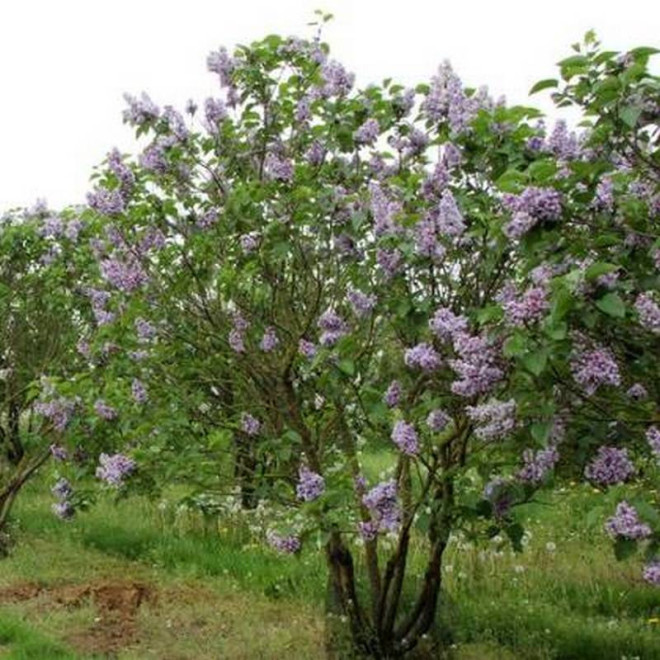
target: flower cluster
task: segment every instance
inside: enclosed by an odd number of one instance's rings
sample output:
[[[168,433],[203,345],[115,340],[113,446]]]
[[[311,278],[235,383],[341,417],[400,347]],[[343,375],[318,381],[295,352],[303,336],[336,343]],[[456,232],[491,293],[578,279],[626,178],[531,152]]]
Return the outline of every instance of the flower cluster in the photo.
[[[454,349],[459,357],[449,361],[449,365],[459,378],[451,384],[451,391],[458,396],[469,398],[476,395],[488,393],[499,380],[503,377],[504,373],[498,364],[497,352],[486,337],[477,335],[473,336],[466,333],[459,333],[454,336]]]
[[[636,540],[647,538],[652,532],[651,527],[640,521],[637,510],[625,501],[621,501],[616,508],[615,515],[605,522],[605,530],[614,538],[619,537]]]
[[[503,305],[506,320],[510,325],[519,327],[540,320],[549,307],[547,296],[547,291],[542,287],[532,287],[528,289],[518,298],[505,301]]]
[[[133,474],[137,466],[134,460],[120,453],[110,455],[102,453],[99,458],[99,466],[96,471],[96,476],[110,485],[116,488],[120,488],[124,483],[125,478]]]
[[[131,387],[131,394],[134,401],[139,404],[143,404],[147,402],[149,398],[147,390],[144,384],[139,379],[135,378],[132,382]]]
[[[100,399],[95,402],[94,407],[96,414],[104,420],[108,421],[116,419],[118,414],[116,409],[110,406],[103,400]]]
[[[412,456],[417,455],[419,448],[418,437],[415,429],[413,425],[409,424],[402,420],[398,420],[395,424],[391,435],[391,439],[399,449],[401,451],[405,454]]]
[[[424,371],[433,371],[439,368],[441,364],[441,360],[440,356],[430,343],[421,343],[406,350],[404,356],[404,361],[407,366],[413,368],[418,368]]]
[[[649,446],[653,455],[656,459],[659,465],[660,463],[660,429],[655,426],[650,426],[647,430],[645,435]]]
[[[656,558],[650,562],[646,565],[643,571],[643,579],[651,585],[660,587],[660,559]]]
[[[402,390],[400,382],[394,379],[390,384],[383,398],[384,403],[390,408],[396,407],[400,402],[402,394]]]
[[[306,465],[301,465],[299,472],[299,480],[296,489],[297,496],[300,500],[309,502],[318,499],[323,493],[325,489],[325,481],[322,476],[312,471]]]
[[[429,326],[432,332],[441,340],[451,340],[459,334],[467,332],[468,328],[468,322],[466,318],[462,316],[454,314],[449,308],[442,307],[437,309],[433,317],[429,322]]]
[[[652,333],[660,335],[660,307],[649,293],[642,293],[637,298],[635,304],[635,309],[639,316],[639,321],[642,326]]]
[[[254,436],[258,435],[261,429],[261,422],[256,418],[250,414],[244,412],[241,417],[241,425],[242,431],[246,434],[250,436]]]
[[[318,327],[323,331],[319,339],[322,346],[331,347],[342,337],[348,333],[349,329],[347,323],[334,311],[328,308],[321,316],[318,321]]]
[[[56,483],[51,490],[52,494],[56,497],[58,501],[52,505],[52,509],[56,516],[63,520],[70,520],[75,514],[75,509],[70,499],[73,494],[73,488],[67,479],[61,478]]]
[[[364,540],[372,540],[378,532],[396,531],[400,525],[401,517],[401,510],[397,500],[397,489],[395,480],[391,480],[378,484],[363,495],[362,502],[369,512],[371,520],[360,523],[359,528]]]
[[[622,383],[618,365],[611,351],[605,347],[599,346],[592,349],[578,349],[573,358],[571,365],[574,379],[583,389],[587,395],[593,395],[597,389],[605,385],[618,386]]]
[[[479,438],[488,441],[500,439],[506,436],[515,428],[516,422],[516,402],[512,399],[505,402],[492,400],[487,403],[476,406],[467,406],[466,411],[469,418],[476,424],[475,433]]]
[[[430,412],[426,420],[427,425],[432,432],[442,432],[447,426],[450,423],[451,419],[447,413],[440,409],[435,409]]]
[[[584,473],[587,479],[597,484],[605,486],[612,485],[624,482],[632,476],[635,472],[634,466],[628,456],[627,449],[607,446],[601,446],[598,450],[596,457],[586,466]]]
[[[551,447],[534,452],[532,449],[527,449],[522,453],[523,466],[516,474],[516,478],[520,481],[534,485],[540,484],[554,467],[559,459],[559,454],[556,447]]]
[[[266,533],[266,539],[269,545],[277,551],[286,554],[295,554],[301,549],[301,542],[299,537],[293,535],[283,536],[274,531],[271,530]]]
[[[355,315],[359,318],[363,318],[369,315],[375,306],[377,301],[376,296],[372,294],[370,295],[364,293],[358,290],[349,290],[347,293],[347,298],[352,308]]]
[[[272,327],[267,327],[260,343],[260,349],[265,352],[270,352],[276,349],[279,344],[279,339],[274,328]]]

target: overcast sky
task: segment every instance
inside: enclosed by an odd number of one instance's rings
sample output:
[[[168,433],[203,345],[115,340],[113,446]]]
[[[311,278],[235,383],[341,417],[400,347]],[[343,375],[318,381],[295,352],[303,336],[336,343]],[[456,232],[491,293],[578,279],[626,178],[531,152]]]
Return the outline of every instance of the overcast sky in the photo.
[[[182,106],[189,97],[202,98],[217,92],[216,77],[205,71],[205,55],[215,47],[249,42],[271,33],[311,36],[313,29],[306,26],[317,7],[336,15],[324,34],[335,56],[356,74],[359,86],[390,76],[407,84],[428,80],[442,60],[449,58],[462,79],[471,85],[487,84],[494,96],[504,93],[512,102],[527,102],[526,93],[536,80],[554,76],[554,62],[569,54],[570,45],[592,27],[608,49],[621,50],[640,45],[660,46],[660,2],[649,0],[554,0],[542,3],[529,0],[466,0],[453,2],[408,0],[233,0],[0,0],[0,212],[14,206],[31,205],[37,197],[44,197],[53,208],[83,201],[92,169],[115,144],[125,151],[133,150],[132,131],[121,123],[122,93],[148,91],[155,102]],[[549,110],[548,101],[540,96],[532,101]]]

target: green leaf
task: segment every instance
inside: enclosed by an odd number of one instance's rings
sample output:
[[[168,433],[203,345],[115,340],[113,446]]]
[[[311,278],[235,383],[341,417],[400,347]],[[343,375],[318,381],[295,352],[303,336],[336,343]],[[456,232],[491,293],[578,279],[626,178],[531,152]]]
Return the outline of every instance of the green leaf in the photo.
[[[618,294],[614,293],[609,293],[596,301],[596,305],[601,311],[610,316],[617,318],[625,318],[625,304]]]
[[[352,377],[355,373],[355,364],[353,360],[347,359],[342,359],[338,365],[339,369],[344,373]]]
[[[530,428],[531,434],[535,441],[541,444],[545,443],[553,424],[549,421],[544,422],[539,422],[532,424]]]
[[[519,356],[525,353],[526,349],[526,344],[524,336],[518,333],[511,336],[505,343],[503,347],[503,352],[506,357],[512,357]]]
[[[537,376],[541,374],[547,365],[548,355],[547,349],[542,349],[537,351],[529,353],[523,357],[523,363],[528,370],[533,374]]]
[[[504,530],[506,534],[509,538],[512,544],[513,548],[515,552],[522,552],[523,548],[522,543],[522,539],[524,535],[524,529],[520,523],[514,523],[507,526]]]
[[[631,128],[635,127],[642,112],[642,108],[638,106],[626,106],[620,111],[620,116],[622,120],[627,126]]]
[[[529,91],[529,95],[532,95],[541,91],[545,89],[552,88],[556,88],[558,85],[558,79],[545,79],[537,82]]]
[[[587,280],[591,280],[595,279],[600,276],[618,270],[618,266],[614,264],[603,262],[596,262],[589,267],[585,272],[585,277]]]

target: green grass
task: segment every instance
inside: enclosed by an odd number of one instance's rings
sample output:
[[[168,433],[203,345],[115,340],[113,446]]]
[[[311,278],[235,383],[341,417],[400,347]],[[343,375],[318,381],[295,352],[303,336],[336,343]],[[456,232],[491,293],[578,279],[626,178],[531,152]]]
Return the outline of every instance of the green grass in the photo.
[[[159,605],[140,608],[140,640],[120,651],[119,658],[230,658],[321,657],[325,572],[320,554],[310,550],[295,558],[281,557],[253,541],[245,526],[226,518],[212,531],[198,516],[137,498],[117,503],[102,499],[96,507],[66,525],[51,516],[48,488],[38,483],[30,487],[17,510],[18,544],[11,558],[0,563],[0,587],[23,580],[52,585],[122,579],[139,580],[153,585],[163,595]],[[660,659],[660,599],[657,590],[640,581],[641,559],[616,563],[601,527],[609,509],[593,510],[598,500],[587,487],[576,487],[558,499],[528,506],[524,513],[530,534],[523,554],[513,554],[505,543],[488,542],[475,546],[460,538],[449,546],[443,570],[445,590],[440,619],[451,640],[451,656],[458,659],[589,660]],[[42,602],[0,603],[0,658],[7,647],[13,657],[92,657],[75,654],[69,631],[86,629],[95,615],[91,603],[74,610],[46,610]],[[411,578],[421,580],[423,566],[420,547],[412,548]],[[383,468],[375,457],[368,468],[375,476]]]

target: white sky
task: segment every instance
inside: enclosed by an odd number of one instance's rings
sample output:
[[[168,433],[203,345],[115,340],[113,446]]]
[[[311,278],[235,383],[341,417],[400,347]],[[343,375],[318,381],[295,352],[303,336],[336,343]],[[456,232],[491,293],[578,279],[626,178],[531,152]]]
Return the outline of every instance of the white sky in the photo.
[[[83,201],[92,169],[114,145],[127,152],[134,149],[131,129],[122,124],[123,92],[147,91],[157,103],[181,106],[190,96],[201,99],[217,91],[215,76],[205,71],[206,54],[220,45],[251,42],[270,33],[312,35],[312,28],[306,27],[317,7],[336,15],[324,33],[336,57],[356,74],[360,87],[388,76],[407,84],[428,80],[442,60],[448,57],[465,83],[475,86],[487,84],[495,97],[504,92],[510,101],[551,107],[542,94],[527,102],[526,93],[535,81],[555,75],[554,63],[570,53],[570,45],[593,27],[607,49],[622,50],[641,45],[660,47],[660,3],[649,0],[553,0],[544,3],[532,0],[390,0],[178,0],[0,0],[0,213],[10,207],[31,205],[37,197],[45,197],[53,208]]]

